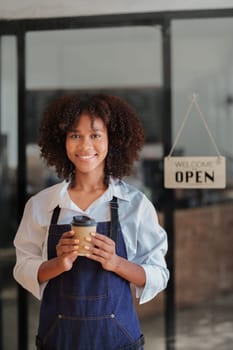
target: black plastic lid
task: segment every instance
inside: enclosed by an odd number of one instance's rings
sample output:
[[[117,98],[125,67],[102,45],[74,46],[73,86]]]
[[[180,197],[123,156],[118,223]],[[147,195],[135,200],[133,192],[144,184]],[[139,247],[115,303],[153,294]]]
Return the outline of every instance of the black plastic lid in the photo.
[[[78,216],[73,216],[73,220],[72,220],[71,224],[75,226],[92,226],[96,225],[96,221],[93,219],[87,216],[77,215]]]

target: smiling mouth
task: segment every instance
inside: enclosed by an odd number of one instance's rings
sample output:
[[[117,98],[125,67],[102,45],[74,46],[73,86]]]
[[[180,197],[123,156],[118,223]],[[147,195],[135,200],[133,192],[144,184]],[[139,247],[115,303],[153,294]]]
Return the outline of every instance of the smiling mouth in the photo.
[[[94,154],[90,155],[82,155],[84,156],[78,155],[78,157],[82,160],[89,160],[95,157],[96,155],[97,154]]]

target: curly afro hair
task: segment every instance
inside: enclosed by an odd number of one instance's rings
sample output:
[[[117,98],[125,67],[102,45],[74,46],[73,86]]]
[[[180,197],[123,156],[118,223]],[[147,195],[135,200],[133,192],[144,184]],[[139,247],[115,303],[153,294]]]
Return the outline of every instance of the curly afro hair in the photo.
[[[63,96],[57,99],[45,110],[40,127],[40,135],[39,144],[41,152],[41,156],[45,159],[48,166],[54,166],[58,176],[68,181],[72,178],[75,170],[73,165],[68,158],[66,154],[65,142],[67,133],[78,121],[82,113],[88,113],[93,121],[97,117],[102,119],[107,129],[109,142],[107,155],[105,165],[105,183],[108,184],[110,176],[121,179],[124,176],[130,175],[132,167],[134,161],[138,159],[140,149],[142,148],[144,140],[144,134],[142,125],[135,112],[128,104],[118,97],[104,94],[96,95],[73,95]]]

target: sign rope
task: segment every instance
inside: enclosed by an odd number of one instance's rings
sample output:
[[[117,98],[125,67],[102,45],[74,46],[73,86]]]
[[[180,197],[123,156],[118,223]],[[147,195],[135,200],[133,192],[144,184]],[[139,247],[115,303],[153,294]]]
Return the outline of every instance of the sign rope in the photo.
[[[197,99],[198,95],[195,93],[193,93],[191,102],[187,111],[184,118],[176,137],[173,145],[168,155],[168,157],[171,157],[172,153],[173,153],[177,143],[183,130],[189,116],[192,109],[193,105],[195,106],[201,119],[202,120],[205,127],[209,136],[216,151],[219,157],[221,157],[221,154],[218,148],[214,138],[209,128],[205,118],[203,114],[197,101]]]

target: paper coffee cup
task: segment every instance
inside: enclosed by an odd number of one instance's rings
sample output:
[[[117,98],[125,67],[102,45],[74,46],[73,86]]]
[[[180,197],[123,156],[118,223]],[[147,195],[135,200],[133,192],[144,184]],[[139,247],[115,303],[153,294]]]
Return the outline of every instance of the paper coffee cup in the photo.
[[[79,253],[77,253],[81,256],[85,256],[88,251],[85,247],[86,246],[92,246],[92,244],[85,239],[90,236],[91,232],[96,232],[96,226],[97,224],[94,219],[90,218],[86,216],[74,216],[72,221],[71,223],[72,229],[75,233],[75,238],[79,239]]]

